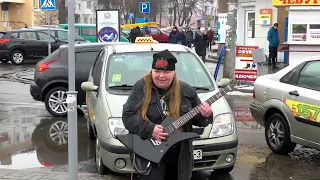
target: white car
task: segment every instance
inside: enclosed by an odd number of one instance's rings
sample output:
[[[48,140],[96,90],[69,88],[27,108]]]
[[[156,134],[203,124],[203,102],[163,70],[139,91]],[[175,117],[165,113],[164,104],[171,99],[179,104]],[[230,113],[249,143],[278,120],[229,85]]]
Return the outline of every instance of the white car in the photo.
[[[88,130],[90,139],[96,140],[96,158],[98,173],[103,174],[110,172],[125,173],[129,173],[132,171],[129,156],[129,151],[115,136],[119,134],[123,134],[127,133],[122,121],[122,109],[135,82],[143,77],[144,74],[150,71],[154,53],[168,49],[175,55],[178,61],[176,68],[176,72],[179,79],[194,87],[203,102],[220,91],[213,78],[200,58],[187,47],[182,45],[174,44],[160,43],[154,44],[151,37],[138,37],[135,43],[131,43],[124,45],[119,45],[109,46],[102,49],[97,58],[89,75],[88,81],[82,83],[81,87],[86,93],[86,102],[88,109]],[[235,162],[237,153],[238,141],[237,131],[232,110],[223,96],[211,105],[214,112],[213,123],[205,127],[194,127],[193,129],[200,137],[193,141],[194,149],[193,155],[194,161],[194,171],[209,170],[213,170],[228,173],[233,169]]]

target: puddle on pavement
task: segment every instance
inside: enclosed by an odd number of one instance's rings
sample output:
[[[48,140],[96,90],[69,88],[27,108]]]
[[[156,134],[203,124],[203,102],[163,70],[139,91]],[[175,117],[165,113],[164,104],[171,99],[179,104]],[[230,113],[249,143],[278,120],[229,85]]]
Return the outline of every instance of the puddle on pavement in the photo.
[[[56,118],[49,115],[41,117],[41,114],[47,114],[44,108],[39,106],[37,107],[33,106],[29,107],[23,106],[1,105],[0,103],[1,114],[0,125],[0,168],[13,169],[18,169],[44,167],[66,165],[68,164],[68,137],[67,118]],[[78,146],[79,162],[86,161],[94,157],[94,145],[88,140],[87,135],[86,121],[84,120],[83,115],[78,115]]]

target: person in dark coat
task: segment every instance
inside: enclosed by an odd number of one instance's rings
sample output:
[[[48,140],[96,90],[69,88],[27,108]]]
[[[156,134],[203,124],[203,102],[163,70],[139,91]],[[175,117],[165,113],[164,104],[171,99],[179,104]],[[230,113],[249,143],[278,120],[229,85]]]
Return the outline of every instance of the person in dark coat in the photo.
[[[200,28],[200,32],[199,30],[195,35],[194,44],[196,53],[201,57],[202,57],[203,63],[205,60],[206,54],[206,50],[208,39],[207,35],[205,33],[205,28],[201,27],[203,28]]]
[[[178,29],[177,38],[177,44],[181,44],[185,46],[187,46],[186,36],[182,28],[180,28]]]
[[[130,33],[129,34],[130,39],[132,43],[135,43],[135,39],[138,37],[144,37],[143,31],[142,33],[139,26],[138,26],[135,28],[131,29]]]
[[[187,45],[190,49],[193,42],[194,33],[193,32],[189,26],[188,29],[186,33],[186,34]]]
[[[168,43],[177,44],[177,37],[178,29],[175,25],[169,35],[168,39]]]
[[[195,90],[188,84],[177,79],[175,68],[177,61],[176,57],[166,49],[153,55],[152,69],[141,79],[135,83],[126,103],[123,106],[122,120],[125,127],[129,132],[137,135],[144,139],[153,138],[159,142],[163,141],[168,135],[163,130],[164,128],[160,125],[165,118],[169,116],[173,117],[177,119],[189,112],[190,109],[198,107],[200,113],[177,130],[185,132],[192,132],[192,126],[194,125],[202,127],[206,127],[211,122],[208,120],[213,118],[213,114],[210,105],[205,102],[201,102]],[[140,180],[190,180],[192,175],[193,165],[193,148],[192,139],[179,142],[169,149],[159,164],[155,164],[151,162],[151,171],[147,174],[140,174]]]

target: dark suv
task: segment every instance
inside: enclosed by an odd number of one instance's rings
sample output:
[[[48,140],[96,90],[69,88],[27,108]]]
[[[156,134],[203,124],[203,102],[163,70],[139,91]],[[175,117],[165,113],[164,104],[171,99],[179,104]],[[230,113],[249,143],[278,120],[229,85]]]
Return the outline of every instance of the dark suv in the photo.
[[[24,28],[12,30],[4,31],[0,31],[0,61],[4,63],[11,61],[11,63],[18,65],[23,63],[26,60],[32,59],[33,60],[38,59],[42,59],[48,55],[48,43],[50,40],[51,48],[51,53],[60,47],[58,46],[68,43],[67,39],[68,31],[66,30],[54,28],[50,28],[50,37],[48,34],[48,27],[43,27],[41,28]],[[78,36],[75,36],[75,43],[89,43],[83,39]]]
[[[36,64],[34,78],[34,82],[30,84],[30,93],[34,100],[41,101],[45,103],[46,108],[51,115],[56,116],[67,116],[67,105],[66,100],[67,96],[66,92],[68,89],[68,45],[62,45],[55,51],[52,54]],[[75,47],[75,57],[76,65],[75,69],[76,79],[75,78],[76,86],[76,91],[78,91],[77,101],[78,105],[85,105],[85,92],[81,90],[81,83],[88,80],[89,73],[91,68],[93,64],[100,49],[105,46],[117,44],[126,44],[122,42],[113,43],[98,43],[76,44]]]

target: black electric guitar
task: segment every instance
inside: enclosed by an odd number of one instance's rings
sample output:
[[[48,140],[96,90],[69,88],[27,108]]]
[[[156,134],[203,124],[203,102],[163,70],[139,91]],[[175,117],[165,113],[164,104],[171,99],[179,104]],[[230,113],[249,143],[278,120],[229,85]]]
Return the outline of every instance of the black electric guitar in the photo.
[[[195,116],[200,113],[197,106],[176,120],[175,118],[171,117],[167,117],[161,124],[164,128],[164,132],[168,134],[165,141],[159,141],[153,138],[145,139],[141,139],[138,135],[134,134],[117,135],[116,138],[122,143],[131,151],[132,151],[143,158],[147,160],[155,163],[159,163],[162,159],[165,154],[172,146],[181,141],[194,138],[199,137],[199,135],[195,133],[191,132],[182,132],[178,129],[185,124]],[[217,93],[205,101],[210,105],[211,105],[221,97],[222,97],[237,87],[242,87],[253,84],[253,82],[237,81],[233,81],[235,82],[227,83],[228,85]]]

